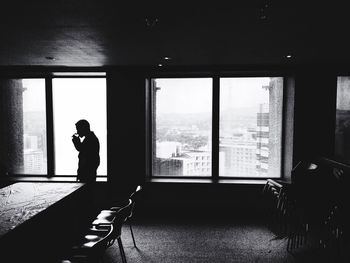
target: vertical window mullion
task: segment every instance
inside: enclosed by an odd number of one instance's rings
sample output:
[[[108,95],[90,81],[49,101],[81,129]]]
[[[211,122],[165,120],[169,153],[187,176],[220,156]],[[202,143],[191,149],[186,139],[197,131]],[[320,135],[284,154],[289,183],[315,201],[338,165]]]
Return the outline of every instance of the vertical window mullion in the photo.
[[[218,181],[219,177],[219,125],[220,115],[219,111],[220,87],[220,79],[219,77],[216,73],[213,77],[213,93],[212,114],[212,177],[213,181]]]
[[[154,124],[152,121],[153,111],[152,103],[153,101],[152,97],[153,91],[153,86],[150,84],[152,83],[151,79],[146,78],[145,82],[145,86],[146,92],[145,91],[146,101],[145,117],[146,137],[146,152],[145,156],[146,160],[145,159],[146,169],[146,175],[149,180],[153,174],[152,164],[153,152],[154,150],[152,146],[152,136],[154,136],[153,132],[153,128],[152,128]]]
[[[47,136],[47,173],[48,177],[52,177],[53,176],[55,172],[54,161],[54,144],[53,123],[53,108],[52,87],[52,79],[51,77],[47,77],[45,78],[46,94],[46,114]]]

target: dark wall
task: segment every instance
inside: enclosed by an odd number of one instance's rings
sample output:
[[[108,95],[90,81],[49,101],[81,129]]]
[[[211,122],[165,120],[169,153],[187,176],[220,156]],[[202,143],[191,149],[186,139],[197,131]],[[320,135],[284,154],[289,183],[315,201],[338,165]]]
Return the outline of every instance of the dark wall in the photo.
[[[333,154],[335,119],[336,95],[337,80],[336,75],[332,75],[332,71],[322,70],[315,71],[307,70],[303,70],[296,75],[295,82],[295,105],[294,128],[294,148],[293,163],[295,164],[302,160],[316,156],[330,156]]]
[[[214,216],[223,216],[228,214],[233,215],[237,213],[249,213],[254,214],[262,212],[263,203],[262,196],[262,191],[263,185],[245,184],[231,184],[195,183],[150,183],[145,185],[145,189],[141,203],[141,212],[146,213],[155,209],[162,214],[174,216],[183,216],[199,214],[203,214],[207,217]],[[143,207],[147,210],[142,210]]]
[[[0,79],[0,178],[6,178],[7,173],[23,173],[23,155],[21,154],[23,147],[23,114],[22,110],[23,104],[23,86],[21,80],[11,79]]]
[[[107,136],[108,140],[108,180],[110,187],[111,194],[116,196],[122,193],[129,192],[135,184],[143,183],[145,179],[145,111],[145,75],[140,71],[133,70],[127,71],[113,70],[109,72],[108,79],[107,106],[108,105],[108,132]]]

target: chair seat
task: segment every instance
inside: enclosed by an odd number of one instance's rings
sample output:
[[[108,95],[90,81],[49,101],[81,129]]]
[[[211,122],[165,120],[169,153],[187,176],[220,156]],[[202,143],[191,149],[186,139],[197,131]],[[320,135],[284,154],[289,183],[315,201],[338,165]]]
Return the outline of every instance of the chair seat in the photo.
[[[98,229],[89,229],[89,231],[78,241],[76,245],[71,248],[74,250],[78,250],[82,249],[94,247],[93,246],[100,241],[105,238],[109,231]]]
[[[85,256],[79,256],[72,258],[68,260],[69,259],[62,260],[58,263],[86,263],[88,262],[88,258]]]
[[[116,211],[108,210],[102,210],[96,217],[96,219],[103,218],[110,218],[115,217],[116,213],[117,213]]]
[[[91,225],[87,230],[83,232],[83,235],[79,235],[73,242],[73,244],[65,257],[61,259],[60,263],[77,263],[98,262],[106,248],[112,244],[113,240],[114,226],[112,225],[98,226]]]
[[[114,218],[116,217],[112,217],[108,218],[99,218],[95,219],[92,223],[92,225],[108,225],[113,223],[114,222]]]

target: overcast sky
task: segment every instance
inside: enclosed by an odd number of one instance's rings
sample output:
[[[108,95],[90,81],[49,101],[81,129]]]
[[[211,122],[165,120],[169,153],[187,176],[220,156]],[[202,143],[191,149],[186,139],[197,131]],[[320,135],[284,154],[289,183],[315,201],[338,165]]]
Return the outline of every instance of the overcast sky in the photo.
[[[157,93],[157,113],[194,113],[211,112],[212,108],[212,78],[172,79],[168,79],[157,79],[157,87],[162,88]],[[265,77],[263,78],[221,78],[220,85],[221,85],[220,94],[221,101],[220,106],[224,109],[227,107],[238,108],[251,107],[255,107],[262,103],[269,103],[269,92],[261,87],[269,85],[270,77]]]

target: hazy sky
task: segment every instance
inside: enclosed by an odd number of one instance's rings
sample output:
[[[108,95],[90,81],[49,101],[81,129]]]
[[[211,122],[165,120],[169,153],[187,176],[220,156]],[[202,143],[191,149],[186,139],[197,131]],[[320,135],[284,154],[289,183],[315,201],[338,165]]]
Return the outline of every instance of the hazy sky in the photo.
[[[263,78],[222,78],[220,82],[221,89],[220,90],[220,105],[222,109],[231,108],[235,108],[256,107],[260,104],[265,103],[269,103],[269,91],[263,88],[263,86],[269,86],[270,77],[265,77]]]
[[[172,79],[168,79],[157,79],[157,87],[162,88],[157,93],[157,113],[190,113],[211,112],[212,108],[212,78]],[[269,103],[269,92],[261,87],[269,84],[270,79],[268,76],[263,78],[221,78],[220,85],[221,85],[220,94],[221,101],[220,105],[223,109],[227,107],[237,108],[248,107],[255,107],[261,103]]]
[[[23,101],[24,111],[40,111],[44,110],[46,106],[45,101],[45,79],[24,79],[22,80],[23,86],[26,89],[23,94]]]
[[[212,103],[212,78],[185,79],[157,79],[157,87],[160,87],[161,89],[157,91],[157,112],[166,113],[189,113],[210,112]]]

